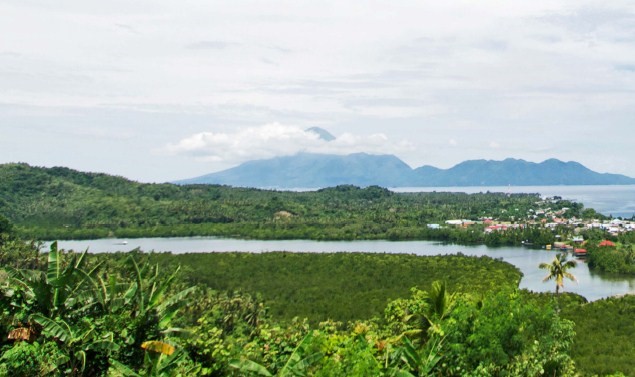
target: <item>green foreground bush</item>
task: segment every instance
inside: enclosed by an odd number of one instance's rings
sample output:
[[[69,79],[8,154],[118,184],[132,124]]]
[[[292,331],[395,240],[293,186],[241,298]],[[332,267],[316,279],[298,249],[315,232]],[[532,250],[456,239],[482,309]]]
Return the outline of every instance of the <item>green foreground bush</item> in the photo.
[[[246,375],[377,376],[574,376],[623,372],[632,375],[633,298],[610,299],[588,304],[574,295],[536,294],[517,290],[518,272],[512,266],[491,259],[460,256],[433,257],[381,254],[207,254],[212,262],[205,263],[203,255],[140,254],[92,255],[59,252],[54,248],[47,254],[37,254],[22,265],[17,258],[0,273],[0,375],[23,376],[242,376]],[[297,305],[292,300],[308,294],[318,306],[330,299],[319,294],[322,287],[334,296],[330,300],[364,306],[362,300],[383,303],[378,311],[372,304],[359,311],[346,309],[338,320],[322,311],[314,311],[308,302]],[[269,310],[267,301],[245,292],[250,289],[268,296],[306,314],[292,318],[281,309]],[[223,279],[223,290],[212,290],[201,277],[210,269],[222,271],[215,279]],[[407,275],[414,274],[418,289],[378,289],[410,284]],[[287,287],[270,283],[286,277],[297,281]],[[268,284],[253,285],[264,277],[271,277]],[[269,273],[251,271],[256,264]],[[27,245],[15,252],[29,254]],[[297,297],[289,292],[306,289]],[[368,288],[377,297],[365,296]],[[359,280],[370,273],[371,279]]]

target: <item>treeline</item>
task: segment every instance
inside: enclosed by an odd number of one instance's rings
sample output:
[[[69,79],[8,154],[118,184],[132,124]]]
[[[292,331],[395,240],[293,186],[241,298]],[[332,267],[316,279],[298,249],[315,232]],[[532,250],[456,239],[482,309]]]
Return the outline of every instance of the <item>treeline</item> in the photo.
[[[589,304],[579,296],[529,293],[516,288],[520,273],[512,266],[492,259],[461,256],[432,257],[380,254],[303,254],[281,253],[247,254],[147,254],[137,250],[126,254],[82,254],[60,251],[53,245],[49,253],[41,253],[36,243],[20,241],[9,222],[0,220],[0,355],[0,376],[101,376],[180,376],[310,375],[315,376],[525,376],[622,375],[634,375],[635,298],[613,298]]]
[[[248,281],[252,271],[240,267],[242,261],[215,267],[234,270],[226,275],[238,277],[224,290],[212,290],[205,281],[193,287],[187,284],[199,274],[187,263],[179,270],[175,263],[186,260],[168,254],[146,255],[142,253],[85,255],[61,252],[54,248],[46,255],[31,249],[27,252],[37,256],[35,265],[4,266],[0,274],[0,375],[23,376],[73,375],[78,376],[118,375],[123,376],[243,376],[247,375],[376,376],[527,376],[622,375],[634,374],[633,349],[635,302],[632,297],[604,300],[589,304],[577,295],[535,294],[513,288],[506,267],[488,258],[446,257],[432,258],[433,264],[419,266],[422,276],[442,269],[446,276],[475,274],[488,289],[484,291],[467,286],[437,281],[423,285],[387,302],[370,317],[341,321],[332,318],[315,322],[301,316],[283,320],[273,314],[266,299],[242,290],[238,274]],[[366,287],[348,287],[338,295],[360,304],[356,291],[366,292]],[[328,271],[323,270],[316,290],[329,289]],[[351,260],[372,261],[374,255],[350,254]],[[477,275],[473,264],[489,266],[486,274]],[[391,255],[396,259],[431,259],[406,255]],[[268,254],[247,255],[245,259],[268,259]],[[292,308],[294,298],[283,294],[280,298]],[[387,263],[373,263],[380,274]],[[314,254],[328,261],[335,255]],[[287,258],[292,255],[282,252],[274,257]],[[295,275],[302,282],[305,270]],[[383,293],[372,290],[381,302]],[[299,260],[312,256],[298,253]],[[229,254],[230,262],[239,255]]]
[[[19,233],[28,238],[45,239],[79,239],[113,237],[192,236],[214,236],[267,239],[353,240],[357,239],[434,240],[466,244],[515,245],[525,240],[538,244],[553,241],[553,232],[541,230],[508,231],[487,236],[481,233],[483,226],[468,229],[456,228],[428,229],[429,224],[443,224],[447,219],[464,219],[475,220],[486,218],[521,223],[540,209],[558,210],[567,207],[564,217],[602,217],[591,209],[584,209],[580,203],[559,200],[541,203],[539,194],[479,193],[475,194],[434,192],[428,193],[395,193],[377,186],[362,188],[346,185],[309,192],[293,192],[262,190],[210,185],[143,184],[103,174],[84,173],[65,168],[39,168],[21,164],[0,164],[0,213],[14,222]]]
[[[599,272],[613,274],[631,275],[635,274],[635,232],[622,232],[617,235],[595,229],[593,230],[588,230],[583,233],[586,241],[584,246],[587,250],[586,260],[590,269]],[[602,246],[604,241],[610,241],[614,245],[606,245]]]
[[[229,292],[237,291],[257,294],[266,301],[273,319],[288,321],[295,317],[307,318],[312,324],[330,319],[343,322],[372,318],[381,314],[386,304],[395,299],[408,296],[412,287],[426,288],[434,281],[444,281],[449,289],[479,295],[493,289],[517,287],[522,274],[512,265],[487,257],[475,257],[459,255],[423,257],[403,254],[337,253],[305,253],[272,252],[263,254],[243,253],[195,253],[174,255],[169,253],[139,253],[138,258],[151,264],[158,264],[164,271],[180,264],[182,271],[183,283],[188,286],[201,284],[214,290]],[[116,266],[128,257],[127,253],[98,254],[92,257]]]
[[[599,246],[594,245],[588,248],[587,259],[590,269],[603,272],[619,274],[635,274],[635,245],[631,244],[619,244],[615,247]]]
[[[313,324],[301,319],[279,322],[268,315],[265,303],[245,293],[217,293],[204,286],[190,287],[179,284],[174,267],[163,275],[157,266],[141,260],[134,253],[116,261],[98,261],[85,255],[60,253],[53,245],[49,253],[39,259],[40,263],[36,268],[4,268],[1,286],[0,311],[0,375],[23,376],[65,375],[86,376],[116,375],[125,376],[242,376],[246,375],[329,376],[474,376],[537,375],[540,371],[553,376],[574,376],[575,366],[569,354],[574,334],[572,322],[559,317],[554,301],[537,299],[528,293],[504,286],[476,294],[451,291],[444,283],[436,282],[386,304],[384,310],[372,318],[343,322],[328,320]]]
[[[626,376],[635,376],[635,341],[635,295],[626,295],[628,296],[608,298],[585,304],[573,302],[568,305],[562,305],[561,316],[575,322],[575,329],[576,335],[571,350],[571,354],[578,368],[586,376],[596,375],[600,376],[611,375],[619,371]]]

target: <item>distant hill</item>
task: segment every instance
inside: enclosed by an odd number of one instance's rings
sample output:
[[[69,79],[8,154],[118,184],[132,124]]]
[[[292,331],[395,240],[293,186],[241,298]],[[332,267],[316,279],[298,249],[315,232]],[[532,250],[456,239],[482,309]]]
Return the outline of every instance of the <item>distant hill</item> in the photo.
[[[449,169],[441,169],[425,165],[414,170],[394,155],[374,155],[363,153],[358,153],[345,156],[321,154],[301,153],[293,156],[279,157],[270,159],[249,161],[231,169],[177,182],[179,184],[220,184],[244,187],[277,188],[317,188],[345,184],[364,186],[377,185],[385,187],[440,187],[463,186],[499,186],[512,185],[516,186],[549,185],[600,185],[635,184],[635,179],[620,174],[597,173],[576,162],[565,162],[555,159],[551,159],[538,163],[509,158],[502,161],[484,160],[471,160],[460,163]]]
[[[414,170],[426,186],[492,186],[513,185],[517,186],[540,185],[598,185],[635,184],[635,179],[622,175],[617,174],[597,173],[576,162],[565,162],[555,159],[549,159],[540,163],[527,162],[526,160],[509,158],[502,161],[482,160],[471,160],[460,163],[449,169],[438,169],[427,165]]]
[[[62,167],[47,168],[18,163],[0,164],[0,219],[5,218],[14,225],[15,232],[25,237],[45,240],[72,239],[196,236],[209,236],[260,239],[314,239],[318,240],[389,239],[433,239],[424,223],[439,223],[450,218],[477,218],[501,213],[502,209],[520,208],[524,214],[539,200],[539,194],[515,194],[508,196],[502,193],[476,194],[429,192],[400,194],[375,185],[364,188],[352,185],[343,185],[305,192],[233,187],[221,185],[186,185],[141,183],[105,174],[82,172]],[[392,182],[400,179],[401,172],[415,174],[409,167],[393,156],[372,156],[359,154],[340,158],[348,163],[348,170],[333,171],[338,165],[325,162],[320,166],[327,172],[340,174],[341,180],[351,176],[372,177],[374,165],[393,172]],[[572,215],[581,213],[582,205],[565,201],[561,205],[572,209]],[[306,160],[320,157],[305,155]],[[504,222],[508,217],[499,217]]]
[[[324,140],[328,142],[332,141],[336,139],[336,137],[334,136],[326,130],[322,128],[316,127],[312,127],[305,130],[305,131],[314,133],[318,135],[320,139]]]
[[[234,186],[268,188],[314,188],[329,187],[344,184],[351,184],[361,186],[379,185],[384,187],[405,186],[411,185],[416,176],[415,172],[403,161],[392,155],[373,155],[362,153],[351,154],[346,156],[301,153],[293,156],[279,157],[270,159],[249,161],[237,167],[191,179],[175,182],[181,184],[202,184],[217,183]]]

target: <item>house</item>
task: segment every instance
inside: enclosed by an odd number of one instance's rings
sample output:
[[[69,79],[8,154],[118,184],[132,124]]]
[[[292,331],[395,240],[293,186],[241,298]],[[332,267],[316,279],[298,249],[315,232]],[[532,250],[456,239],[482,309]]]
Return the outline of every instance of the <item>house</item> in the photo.
[[[602,240],[598,245],[598,246],[603,247],[614,247],[616,246],[615,243],[614,243],[609,240]]]
[[[494,231],[504,231],[508,229],[507,225],[503,224],[495,224],[497,225],[492,225],[485,228],[485,233],[490,233]]]
[[[459,226],[463,224],[463,220],[448,220],[444,222],[448,225],[450,225]]]

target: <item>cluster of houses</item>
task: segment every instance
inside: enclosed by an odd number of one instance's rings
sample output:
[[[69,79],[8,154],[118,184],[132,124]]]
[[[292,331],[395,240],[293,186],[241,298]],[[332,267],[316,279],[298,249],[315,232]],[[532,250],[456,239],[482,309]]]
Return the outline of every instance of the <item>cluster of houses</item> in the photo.
[[[465,228],[475,225],[484,225],[484,233],[489,233],[511,229],[515,229],[522,228],[526,226],[534,226],[539,224],[545,227],[554,229],[558,226],[565,226],[571,228],[576,233],[583,229],[600,229],[605,231],[612,235],[616,235],[623,232],[635,231],[635,221],[620,220],[616,219],[603,221],[596,220],[586,221],[581,221],[574,218],[570,219],[566,219],[554,218],[552,222],[547,222],[543,221],[537,222],[528,221],[523,223],[499,222],[489,218],[485,218],[478,221],[453,219],[445,221],[446,226],[462,227]],[[575,235],[570,240],[570,244],[558,241],[550,245],[543,245],[543,248],[550,250],[554,249],[572,252],[576,257],[586,257],[587,250],[584,247],[585,243],[583,237],[579,235]],[[597,246],[603,246],[614,247],[615,243],[605,240]],[[441,228],[441,224],[427,224],[430,229],[437,229]]]
[[[602,221],[598,220],[582,220],[574,218],[568,219],[553,217],[551,220],[543,219],[539,221],[529,220],[521,223],[517,222],[513,222],[497,221],[491,218],[484,218],[477,221],[460,219],[454,219],[445,221],[446,226],[464,227],[465,228],[475,225],[484,225],[484,232],[489,233],[496,231],[504,231],[509,229],[522,228],[526,226],[541,225],[547,228],[553,229],[564,226],[574,229],[598,229],[606,231],[610,234],[615,235],[625,232],[635,231],[635,221],[615,219]],[[441,224],[428,224],[428,228],[435,229],[441,228]]]
[[[478,220],[454,219],[446,220],[444,225],[440,224],[428,224],[429,229],[438,229],[445,226],[468,228],[474,226],[482,226],[485,233],[499,232],[514,229],[521,229],[527,226],[540,226],[556,230],[564,228],[570,229],[574,235],[570,240],[568,244],[564,242],[556,242],[552,245],[542,245],[543,248],[565,250],[573,252],[575,256],[584,257],[586,253],[584,238],[579,234],[586,229],[596,229],[604,231],[611,235],[617,235],[621,233],[635,231],[635,219],[630,220],[616,219],[601,220],[595,219],[585,220],[574,217],[566,218],[567,208],[553,210],[548,208],[544,209],[529,210],[527,218],[514,221],[498,221],[491,217],[485,217]],[[555,202],[558,198],[549,198],[535,204],[542,205]],[[605,240],[598,246],[616,246],[611,241]]]
[[[505,230],[540,225],[547,228],[555,229],[559,227],[567,227],[574,230],[576,233],[583,229],[596,229],[603,230],[612,235],[617,235],[624,232],[635,231],[635,221],[631,220],[614,219],[606,220],[586,220],[578,219],[574,217],[566,218],[565,214],[569,211],[569,208],[561,208],[553,211],[549,206],[559,201],[561,197],[555,197],[551,198],[546,198],[539,202],[536,202],[538,209],[530,209],[525,219],[518,219],[518,221],[499,221],[495,220],[491,217],[486,217],[482,218],[477,221],[462,219],[453,219],[445,221],[445,226],[463,227],[466,228],[475,225],[480,225],[484,226],[484,232],[488,233]],[[442,224],[428,224],[428,228],[435,229],[441,228]]]

